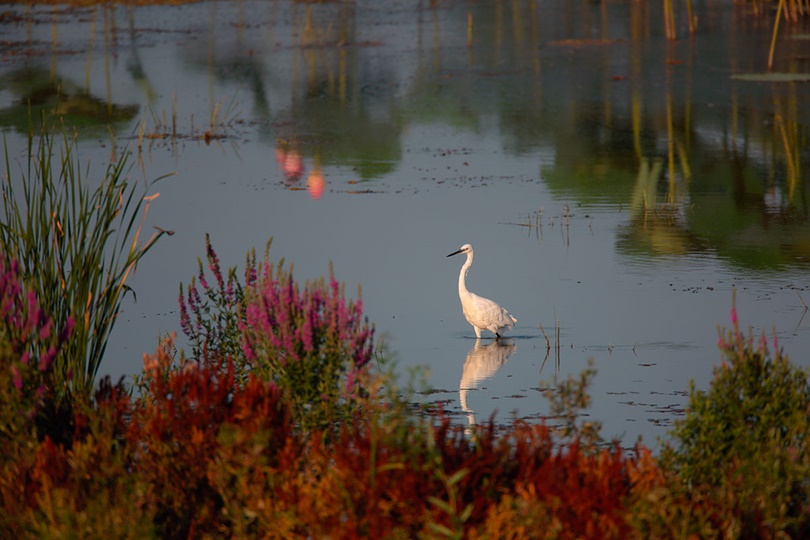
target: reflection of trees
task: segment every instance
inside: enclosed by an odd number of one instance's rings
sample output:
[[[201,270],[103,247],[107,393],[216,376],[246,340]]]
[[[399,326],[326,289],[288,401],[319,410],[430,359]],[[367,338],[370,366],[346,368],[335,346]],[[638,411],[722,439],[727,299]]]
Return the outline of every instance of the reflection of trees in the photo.
[[[650,171],[649,160],[643,160],[635,181],[635,190],[629,206],[630,222],[619,231],[616,249],[630,255],[677,255],[706,252],[715,253],[738,264],[751,267],[771,267],[807,261],[810,238],[806,201],[802,198],[788,196],[784,167],[771,165],[760,157],[718,150],[696,143],[690,150],[691,165],[702,172],[686,185],[668,183],[659,161],[658,170]]]
[[[290,105],[274,117],[303,140],[318,141],[321,163],[357,166],[362,178],[373,178],[391,170],[400,157],[400,132],[410,124],[437,122],[473,131],[496,120],[504,149],[514,154],[552,153],[554,161],[543,165],[542,174],[551,191],[583,202],[610,203],[633,209],[617,244],[622,252],[671,255],[708,251],[720,253],[746,265],[777,264],[803,259],[807,211],[803,197],[808,157],[800,142],[806,139],[806,127],[795,119],[807,104],[799,89],[784,86],[767,93],[731,80],[726,69],[706,69],[706,65],[754,69],[751,35],[712,27],[699,41],[669,44],[660,32],[660,7],[634,2],[625,8],[606,9],[601,5],[562,4],[550,13],[530,2],[480,3],[460,9],[418,11],[412,71],[376,62],[378,45],[356,46],[363,27],[357,8],[309,7],[300,19],[301,55],[296,55]],[[734,7],[721,8],[713,15],[729,24],[737,24]],[[476,23],[472,47],[466,47],[467,12]],[[641,189],[644,202],[632,201]]]
[[[115,9],[108,6],[93,6],[83,13],[82,23],[89,21],[89,34],[83,36],[82,49],[75,49],[62,38],[60,33],[62,20],[71,10],[40,9],[28,5],[19,13],[6,12],[6,16],[16,23],[25,22],[25,39],[4,41],[4,55],[25,59],[20,67],[4,73],[0,80],[0,90],[13,95],[12,102],[0,110],[0,125],[13,128],[20,133],[29,133],[31,119],[50,119],[56,116],[69,127],[77,128],[77,134],[82,137],[93,136],[132,121],[141,110],[136,104],[117,104],[110,95],[110,79],[107,78],[106,99],[98,97],[89,89],[89,75],[96,46],[96,20],[102,15],[101,35],[103,61],[108,64],[114,54],[114,30],[108,22]],[[60,56],[71,56],[88,53],[88,62],[83,86],[78,83],[79,74],[72,68],[67,77],[61,73],[66,70],[59,61]],[[144,83],[143,74],[137,62],[130,65],[130,73],[137,84]],[[50,40],[40,39],[39,27],[49,29]]]
[[[355,107],[342,107],[339,101],[321,93],[323,82],[310,85],[310,92],[290,109],[277,114],[276,121],[290,125],[287,138],[300,140],[302,150],[310,149],[310,154],[317,153],[323,166],[340,165],[353,167],[360,179],[366,180],[380,177],[394,170],[401,159],[401,129],[392,118],[377,119],[360,103]],[[361,102],[366,98],[358,97]]]
[[[241,2],[211,5],[206,37],[183,51],[190,69],[207,73],[211,80],[248,88],[251,120],[270,147],[287,144],[321,167],[326,179],[331,165],[351,167],[361,179],[375,179],[394,170],[402,158],[403,134],[410,126],[434,122],[473,132],[496,126],[506,155],[541,155],[540,174],[552,193],[584,203],[614,204],[634,209],[618,245],[626,253],[666,254],[710,250],[748,264],[776,264],[802,260],[808,222],[806,205],[808,96],[803,86],[732,81],[729,73],[761,69],[763,57],[756,41],[771,28],[740,14],[734,5],[700,5],[699,39],[668,42],[663,34],[660,4],[639,2],[620,4],[559,2],[547,4],[514,1],[440,4],[424,2],[399,10],[369,9],[360,3],[269,3],[263,7]],[[134,111],[90,99],[63,83],[62,96],[73,96],[62,108],[93,110],[105,121],[130,118]],[[130,77],[142,82],[144,69],[138,55],[146,30],[130,27],[132,54]],[[663,164],[657,176],[644,173],[645,205],[631,204],[645,166]],[[789,58],[802,54],[802,40],[794,40],[778,50]],[[474,25],[468,47],[468,14]],[[17,124],[6,110],[6,125]]]
[[[345,165],[357,168],[360,178],[369,179],[391,172],[401,158],[401,133],[412,123],[438,122],[469,130],[481,130],[485,119],[496,119],[506,151],[521,154],[554,149],[555,164],[542,170],[554,191],[577,194],[585,199],[624,203],[632,191],[641,158],[667,157],[667,174],[672,176],[669,163],[688,164],[695,150],[695,134],[730,120],[724,104],[695,114],[694,103],[726,104],[736,91],[725,69],[703,70],[694,78],[697,58],[704,65],[734,64],[741,69],[752,64],[747,35],[722,34],[714,21],[704,40],[679,46],[667,44],[661,32],[659,7],[636,3],[610,10],[601,5],[562,3],[549,11],[529,2],[484,2],[467,6],[425,10],[427,3],[394,22],[382,41],[365,40],[366,30],[379,24],[382,17],[350,3],[292,4],[288,10],[274,6],[268,20],[256,21],[248,10],[240,10],[234,39],[225,39],[220,26],[211,23],[210,47],[188,49],[195,63],[221,80],[247,83],[255,106],[252,113],[268,138],[295,141],[307,156],[318,155],[322,166]],[[730,9],[722,8],[714,18],[739,25]],[[467,48],[467,14],[475,21],[472,45]],[[251,26],[272,28],[272,39],[260,32],[249,32]],[[753,107],[765,96],[751,94]],[[675,148],[676,160],[669,159],[668,148]],[[664,186],[661,198],[672,194]]]
[[[254,104],[251,119],[257,122],[262,136],[274,147],[279,139],[292,143],[307,157],[317,157],[320,166],[340,165],[353,167],[361,179],[372,179],[391,172],[401,159],[401,126],[396,110],[397,96],[390,90],[388,82],[397,78],[387,65],[370,65],[366,56],[380,45],[360,41],[356,27],[356,7],[352,2],[291,8],[293,49],[282,54],[260,54],[267,46],[259,38],[240,31],[235,41],[215,48],[189,50],[190,63],[208,71],[219,80],[246,83]],[[286,65],[281,62],[290,59],[293,65]]]
[[[502,138],[508,150],[520,154],[551,148],[554,160],[543,165],[541,174],[553,193],[585,203],[614,204],[633,207],[632,218],[620,236],[618,248],[627,253],[674,255],[706,251],[716,252],[741,264],[760,266],[805,261],[808,227],[804,187],[807,183],[808,155],[801,142],[807,139],[807,125],[797,120],[807,108],[807,98],[798,86],[769,87],[741,84],[729,78],[727,69],[705,69],[705,65],[731,66],[739,70],[756,68],[752,34],[714,31],[697,41],[675,47],[649,35],[659,14],[654,7],[630,4],[631,17],[580,6],[579,20],[566,11],[545,18],[528,10],[504,19],[511,22],[511,32],[494,25],[485,41],[502,42],[495,62],[515,75],[503,78],[516,89],[495,92]],[[748,19],[735,19],[733,6],[715,15],[731,24]],[[631,203],[644,174],[644,204]],[[642,170],[652,162],[664,164],[654,176]],[[530,21],[532,16],[540,20],[539,27]]]
[[[619,234],[617,248],[624,253],[650,255],[678,255],[688,253],[712,252],[743,266],[770,267],[807,262],[809,238],[807,204],[803,195],[806,179],[786,165],[788,156],[774,130],[761,129],[759,121],[741,128],[738,135],[723,130],[739,119],[706,118],[687,138],[690,142],[683,152],[688,156],[690,171],[699,171],[687,181],[681,176],[670,182],[667,167],[659,173],[644,172],[649,162],[643,159],[636,177],[630,222]],[[802,138],[805,128],[797,125],[792,137]],[[639,191],[644,191],[644,204],[639,204]],[[683,169],[676,165],[676,177]]]
[[[137,114],[140,108],[136,105],[119,105],[105,101],[88,93],[68,78],[53,78],[49,70],[28,67],[5,74],[0,80],[0,90],[11,92],[14,96],[14,102],[0,110],[0,125],[13,128],[20,133],[28,133],[31,118],[60,116],[67,125],[86,129],[82,135],[88,135],[87,128],[131,121]]]
[[[501,367],[505,364],[516,349],[516,345],[508,340],[495,340],[485,344],[482,340],[477,339],[474,346],[468,353],[464,365],[459,387],[459,397],[462,410],[467,413],[470,426],[475,425],[474,411],[468,406],[468,392],[477,388],[480,383],[493,377]]]
[[[289,141],[324,168],[334,164],[353,167],[361,179],[373,179],[393,171],[401,157],[402,133],[411,124],[438,122],[471,132],[496,124],[506,153],[552,155],[554,160],[544,162],[540,173],[552,192],[583,203],[598,202],[632,208],[617,244],[622,252],[667,255],[708,251],[721,253],[743,264],[778,264],[802,258],[808,224],[803,192],[807,177],[806,126],[797,120],[808,105],[799,87],[784,86],[765,88],[729,79],[729,64],[735,70],[756,70],[758,49],[752,36],[769,29],[755,27],[732,6],[701,7],[716,10],[705,21],[700,40],[671,43],[664,38],[660,5],[639,2],[618,6],[564,2],[542,9],[534,2],[485,2],[426,10],[427,3],[396,19],[381,41],[366,41],[366,30],[380,23],[379,17],[353,3],[292,5],[288,13],[276,13],[270,24],[286,16],[290,22],[282,31],[273,25],[275,40],[272,48],[252,38],[239,25],[236,40],[206,52],[206,66],[218,76],[247,81],[257,103],[269,114],[267,138]],[[467,47],[468,14],[474,22],[473,42]],[[246,49],[260,52],[245,60]],[[280,42],[289,51],[276,55]],[[643,192],[643,203],[632,200]]]

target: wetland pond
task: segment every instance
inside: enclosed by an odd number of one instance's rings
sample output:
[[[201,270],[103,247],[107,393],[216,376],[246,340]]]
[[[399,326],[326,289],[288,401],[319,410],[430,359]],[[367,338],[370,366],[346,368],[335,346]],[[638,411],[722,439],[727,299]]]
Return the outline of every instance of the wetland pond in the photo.
[[[457,423],[543,418],[549,408],[541,390],[595,362],[590,417],[603,422],[602,434],[632,445],[639,436],[653,447],[687,405],[690,380],[705,390],[720,359],[717,326],[728,326],[734,289],[741,325],[774,337],[796,364],[809,365],[810,323],[805,302],[810,302],[810,223],[808,212],[810,84],[801,80],[810,69],[810,31],[803,22],[781,27],[771,77],[765,76],[773,16],[752,16],[741,3],[698,2],[696,34],[690,36],[685,13],[675,12],[677,40],[667,42],[658,3],[537,1],[358,2],[204,2],[170,6],[103,5],[83,7],[5,4],[1,15],[0,118],[13,171],[25,166],[29,114],[59,115],[77,134],[81,160],[97,167],[129,148],[133,173],[156,199],[150,203],[147,225],[173,230],[142,261],[132,282],[138,300],[126,299],[99,374],[133,375],[166,332],[179,332],[178,286],[195,276],[207,232],[224,266],[242,266],[246,252],[273,237],[270,259],[292,261],[299,281],[328,274],[329,262],[350,293],[360,284],[366,312],[403,375],[415,365],[429,368],[423,401],[441,402]],[[461,313],[456,281],[463,259],[444,257],[466,242],[477,254],[466,285],[509,309],[519,321],[506,341],[478,341]]]

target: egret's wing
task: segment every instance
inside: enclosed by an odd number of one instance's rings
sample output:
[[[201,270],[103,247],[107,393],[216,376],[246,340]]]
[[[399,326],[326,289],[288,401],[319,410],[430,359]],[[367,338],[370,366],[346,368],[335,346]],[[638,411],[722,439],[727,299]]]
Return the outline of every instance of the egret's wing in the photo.
[[[463,302],[463,307],[465,315],[470,323],[481,328],[488,328],[494,325],[498,327],[511,326],[517,321],[508,312],[493,301],[474,294],[470,292],[466,306]]]

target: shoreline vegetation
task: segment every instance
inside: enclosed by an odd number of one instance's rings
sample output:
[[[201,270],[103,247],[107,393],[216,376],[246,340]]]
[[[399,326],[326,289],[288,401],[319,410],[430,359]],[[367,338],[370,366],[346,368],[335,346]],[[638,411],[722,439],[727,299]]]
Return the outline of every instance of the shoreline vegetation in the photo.
[[[658,456],[640,442],[630,450],[600,438],[599,425],[581,414],[589,405],[588,388],[596,372],[591,368],[545,392],[554,416],[537,423],[518,421],[501,430],[491,421],[466,432],[438,410],[427,413],[412,404],[411,390],[398,384],[363,309],[361,294],[350,298],[330,267],[328,278],[298,284],[285,261],[271,262],[269,242],[262,259],[249,252],[243,274],[223,268],[208,237],[197,274],[179,291],[180,329],[192,344],[191,351],[177,351],[171,335],[149,356],[133,385],[94,378],[104,354],[103,344],[116,319],[129,271],[168,230],[142,240],[142,222],[151,199],[125,183],[126,157],[110,165],[96,192],[86,192],[71,138],[57,139],[45,130],[29,140],[29,170],[21,180],[23,194],[9,190],[16,173],[7,169],[0,245],[0,529],[4,537],[35,538],[554,538],[749,538],[806,537],[810,532],[810,392],[807,371],[792,365],[774,339],[743,332],[733,304],[730,329],[719,331],[718,347],[724,356],[707,391],[690,390],[689,408]]]

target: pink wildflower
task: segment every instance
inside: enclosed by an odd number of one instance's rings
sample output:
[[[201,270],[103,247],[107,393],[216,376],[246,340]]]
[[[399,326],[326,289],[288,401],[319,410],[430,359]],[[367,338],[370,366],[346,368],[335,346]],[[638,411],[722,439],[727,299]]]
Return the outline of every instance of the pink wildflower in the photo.
[[[224,282],[223,280],[219,262],[217,255],[210,243],[207,234],[206,236],[206,240],[209,264],[209,268],[214,275],[218,284],[220,290],[224,290]]]
[[[207,281],[205,277],[205,273],[202,267],[200,267],[199,275],[198,277],[199,281],[203,288],[208,289],[209,287]]]
[[[242,348],[246,359],[248,363],[252,363],[256,361],[256,355],[254,352],[252,347],[247,343],[243,343]]]
[[[47,319],[44,325],[39,329],[39,335],[40,339],[45,340],[50,337],[51,331],[53,327],[53,322],[51,319]]]
[[[16,366],[11,366],[10,370],[11,370],[13,384],[17,390],[22,390],[22,385],[23,383],[22,378]]]
[[[192,335],[189,316],[187,306],[183,295],[182,286],[180,292],[178,299],[180,310],[180,320],[181,328],[183,332],[186,336],[191,337]]]
[[[46,371],[57,354],[57,349],[53,346],[51,346],[46,353],[40,359],[39,366],[39,370],[42,372]]]
[[[346,388],[347,392],[352,393],[354,390],[357,382],[356,380],[357,370],[350,370],[347,376],[346,383]]]
[[[233,302],[235,298],[233,285],[232,281],[229,280],[228,287],[225,293],[225,295],[227,302],[231,303]]]
[[[258,278],[256,268],[253,266],[251,266],[245,270],[245,275],[246,285],[250,286],[251,285],[255,284]]]

